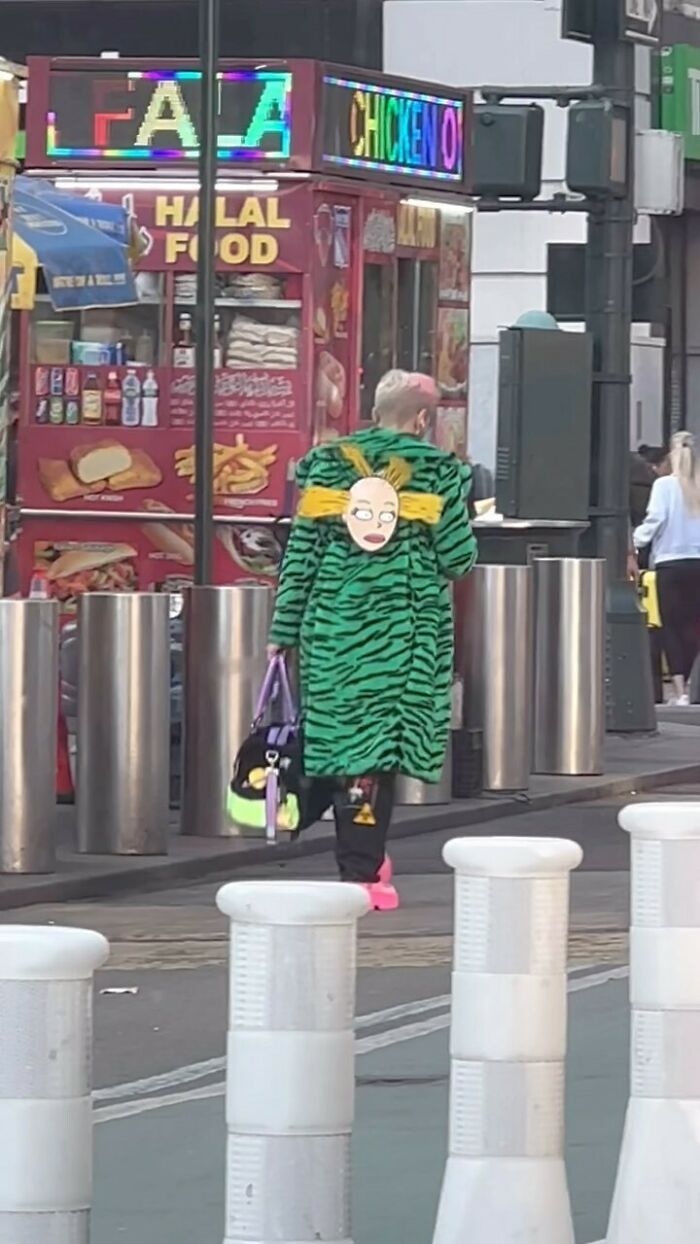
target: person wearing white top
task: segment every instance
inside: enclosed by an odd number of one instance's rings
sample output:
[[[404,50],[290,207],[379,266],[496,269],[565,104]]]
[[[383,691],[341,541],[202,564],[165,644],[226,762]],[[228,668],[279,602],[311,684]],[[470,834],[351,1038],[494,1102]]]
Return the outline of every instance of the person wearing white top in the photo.
[[[689,704],[688,683],[694,662],[700,648],[700,466],[693,436],[685,431],[673,436],[670,457],[671,473],[656,480],[652,486],[646,518],[634,532],[634,546],[637,551],[650,547],[650,565],[656,570],[658,599],[664,634],[664,647],[675,690],[675,704]]]

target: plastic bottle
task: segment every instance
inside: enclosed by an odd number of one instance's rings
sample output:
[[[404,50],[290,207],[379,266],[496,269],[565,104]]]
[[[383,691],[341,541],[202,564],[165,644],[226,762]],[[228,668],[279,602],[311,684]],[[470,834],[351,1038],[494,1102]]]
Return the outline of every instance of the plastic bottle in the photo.
[[[134,369],[129,369],[122,383],[122,402],[121,421],[123,426],[134,427],[139,425],[141,412],[141,383]]]
[[[142,389],[142,413],[141,424],[145,427],[158,427],[158,409],[159,387],[153,370],[149,368]]]
[[[87,375],[83,386],[81,402],[82,422],[86,424],[98,424],[102,422],[103,404],[103,396],[98,375],[94,371]]]
[[[40,567],[35,567],[31,579],[28,596],[29,599],[49,599],[51,594],[47,571]]]
[[[111,426],[119,425],[121,420],[122,394],[117,373],[116,371],[109,371],[104,394],[104,402],[105,424]]]

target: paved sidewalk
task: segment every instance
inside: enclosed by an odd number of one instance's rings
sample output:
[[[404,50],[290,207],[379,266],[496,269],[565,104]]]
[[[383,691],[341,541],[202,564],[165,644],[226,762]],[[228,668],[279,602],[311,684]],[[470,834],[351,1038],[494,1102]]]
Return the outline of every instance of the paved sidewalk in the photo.
[[[270,847],[260,840],[239,838],[230,840],[178,837],[176,818],[168,857],[116,857],[77,855],[73,848],[75,812],[71,807],[56,809],[58,860],[56,873],[48,876],[0,877],[0,911],[27,905],[85,899],[158,888],[180,881],[232,874],[238,870],[276,860],[301,858],[328,850],[333,828],[325,822],[306,832],[298,843]],[[392,837],[409,837],[438,830],[459,831],[483,828],[494,820],[569,804],[676,785],[700,785],[700,735],[694,722],[664,721],[656,736],[609,736],[606,745],[604,776],[574,779],[532,778],[529,795],[516,798],[491,797],[472,801],[457,801],[445,806],[408,808],[397,811]]]

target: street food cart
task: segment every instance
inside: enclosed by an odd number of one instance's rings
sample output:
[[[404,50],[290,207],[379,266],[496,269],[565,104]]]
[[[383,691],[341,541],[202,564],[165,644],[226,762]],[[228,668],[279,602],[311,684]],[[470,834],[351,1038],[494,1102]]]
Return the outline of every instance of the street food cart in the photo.
[[[214,451],[215,573],[217,583],[268,579],[277,573],[281,553],[279,520],[293,512],[295,463],[313,444],[348,433],[371,418],[373,388],[385,370],[397,365],[434,374],[444,398],[435,433],[438,443],[462,455],[466,450],[471,237],[468,155],[470,97],[441,87],[307,61],[272,62],[259,66],[224,60],[220,72],[215,243],[216,271]],[[25,586],[36,566],[46,567],[55,592],[68,604],[84,589],[176,588],[191,577],[193,562],[196,283],[200,74],[196,63],[35,58],[29,64],[26,172],[59,188],[126,207],[138,232],[137,304],[64,315],[41,294],[20,318],[19,498],[21,507],[20,563]]]

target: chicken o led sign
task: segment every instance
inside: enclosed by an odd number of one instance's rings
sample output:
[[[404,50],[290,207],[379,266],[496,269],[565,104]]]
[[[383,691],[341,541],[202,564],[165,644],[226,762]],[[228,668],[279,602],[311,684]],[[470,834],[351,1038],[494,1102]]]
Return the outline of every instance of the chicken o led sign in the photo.
[[[324,162],[343,167],[396,173],[406,178],[461,183],[464,175],[464,102],[460,99],[435,96],[375,83],[364,83],[326,76],[324,80]]]

